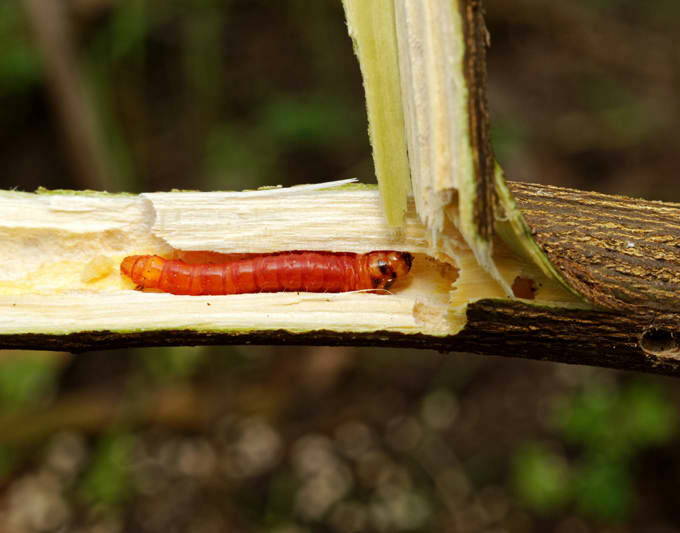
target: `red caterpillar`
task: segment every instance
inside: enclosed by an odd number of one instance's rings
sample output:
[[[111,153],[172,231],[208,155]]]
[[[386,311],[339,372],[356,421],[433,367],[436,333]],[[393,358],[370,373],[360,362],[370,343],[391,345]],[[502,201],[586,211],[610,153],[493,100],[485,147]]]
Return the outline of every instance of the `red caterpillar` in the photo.
[[[164,292],[182,295],[217,295],[247,293],[296,291],[305,292],[343,292],[366,289],[389,289],[397,278],[404,276],[409,272],[412,262],[412,255],[406,252],[388,251],[377,251],[364,254],[294,251],[250,256],[221,264],[208,263],[192,264],[179,260],[169,260],[155,255],[127,256],[120,265],[121,273],[128,277],[142,289],[159,289]]]

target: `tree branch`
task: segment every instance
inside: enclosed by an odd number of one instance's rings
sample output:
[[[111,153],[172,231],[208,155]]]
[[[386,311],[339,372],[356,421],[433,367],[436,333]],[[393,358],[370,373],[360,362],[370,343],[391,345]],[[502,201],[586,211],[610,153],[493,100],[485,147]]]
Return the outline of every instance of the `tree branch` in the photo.
[[[0,335],[0,348],[71,351],[75,353],[105,349],[160,346],[227,345],[259,344],[264,345],[305,345],[403,347],[513,357],[649,372],[673,376],[680,375],[680,346],[678,332],[678,316],[659,316],[656,322],[651,323],[645,318],[623,313],[537,306],[520,301],[482,300],[470,304],[466,310],[467,324],[459,334],[443,337],[424,334],[407,334],[385,330],[370,332],[337,332],[322,330],[299,333],[283,330],[257,330],[244,333],[200,331],[184,329],[116,333],[109,331],[87,331],[62,335],[37,334]]]
[[[577,299],[541,273],[530,260],[521,259],[496,242],[494,260],[507,284],[519,276],[530,279],[535,289],[535,300],[504,299],[500,285],[476,263],[474,256],[455,229],[448,227],[446,239],[431,243],[411,204],[403,233],[395,233],[383,220],[377,190],[351,186],[322,190],[303,188],[240,193],[158,193],[142,196],[62,193],[52,194],[0,193],[0,207],[6,215],[0,222],[0,258],[6,265],[0,285],[0,348],[46,349],[79,352],[94,349],[142,346],[216,344],[280,344],[400,346],[529,358],[677,375],[680,371],[680,302],[672,296],[680,293],[679,205],[626,198],[530,184],[510,183],[531,232],[544,252],[589,301]],[[396,286],[392,295],[283,293],[200,297],[138,292],[118,271],[119,258],[137,253],[173,254],[188,253],[185,247],[223,252],[262,252],[291,249],[350,251],[395,249],[413,252],[416,257],[410,279]]]

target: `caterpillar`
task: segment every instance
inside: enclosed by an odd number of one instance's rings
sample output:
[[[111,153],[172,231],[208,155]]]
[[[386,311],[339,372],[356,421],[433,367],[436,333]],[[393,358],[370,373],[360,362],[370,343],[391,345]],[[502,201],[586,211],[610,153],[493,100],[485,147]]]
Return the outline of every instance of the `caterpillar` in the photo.
[[[413,257],[408,252],[388,251],[376,251],[364,254],[299,251],[259,254],[233,260],[226,263],[203,263],[191,264],[181,260],[169,260],[156,255],[137,255],[125,257],[120,266],[121,273],[131,279],[139,289],[158,289],[164,292],[180,295],[219,295],[247,293],[297,291],[302,292],[344,292],[367,289],[389,289],[396,280],[406,275],[411,268]]]

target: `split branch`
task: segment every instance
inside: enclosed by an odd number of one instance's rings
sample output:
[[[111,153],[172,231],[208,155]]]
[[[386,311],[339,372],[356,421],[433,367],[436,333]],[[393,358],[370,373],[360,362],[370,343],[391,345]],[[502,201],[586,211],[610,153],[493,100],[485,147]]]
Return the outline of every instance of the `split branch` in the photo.
[[[494,260],[508,285],[519,277],[531,279],[534,289],[534,300],[505,298],[500,284],[481,268],[455,228],[448,227],[445,238],[432,243],[411,202],[404,231],[396,232],[384,222],[377,190],[353,185],[322,190],[299,188],[240,193],[158,193],[137,196],[93,194],[89,195],[4,192],[0,196],[0,207],[6,215],[0,223],[0,256],[6,266],[0,285],[0,347],[73,351],[139,346],[238,344],[352,345],[408,347],[547,360],[676,375],[680,373],[680,285],[680,205],[512,182],[508,183],[526,217],[529,232],[566,279],[587,297],[582,301],[543,274],[531,261],[516,255],[496,241]],[[392,294],[343,293],[339,294],[285,293],[193,297],[137,291],[117,270],[122,257],[139,253],[186,253],[186,247],[209,251],[219,237],[222,253],[308,249],[363,252],[368,248],[410,251],[416,258],[409,280],[396,285]]]

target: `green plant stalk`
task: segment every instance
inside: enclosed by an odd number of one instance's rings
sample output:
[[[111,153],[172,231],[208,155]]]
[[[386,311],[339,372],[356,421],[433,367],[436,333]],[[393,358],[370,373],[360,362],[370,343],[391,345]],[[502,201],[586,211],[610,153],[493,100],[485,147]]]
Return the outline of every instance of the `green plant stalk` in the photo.
[[[376,174],[381,193],[386,219],[391,226],[403,226],[407,207],[407,199],[410,189],[410,173],[407,152],[399,75],[398,53],[394,17],[394,8],[392,0],[343,0],[349,34],[352,39],[355,53],[358,58],[364,83],[370,137]]]

